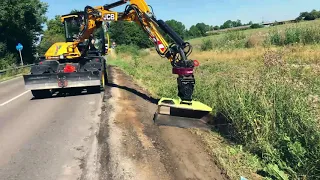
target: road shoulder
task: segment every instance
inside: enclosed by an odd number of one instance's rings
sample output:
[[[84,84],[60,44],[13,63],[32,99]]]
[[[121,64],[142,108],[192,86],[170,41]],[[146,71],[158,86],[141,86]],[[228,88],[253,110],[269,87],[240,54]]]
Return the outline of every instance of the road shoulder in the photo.
[[[152,120],[156,107],[156,100],[151,98],[148,93],[140,88],[126,75],[120,70],[114,67],[110,67],[109,74],[110,84],[106,91],[98,137],[99,151],[99,156],[101,165],[100,172],[100,179],[160,179],[193,179],[227,179],[219,168],[215,164],[211,157],[205,150],[201,141],[187,130],[173,127],[159,127],[154,125]]]

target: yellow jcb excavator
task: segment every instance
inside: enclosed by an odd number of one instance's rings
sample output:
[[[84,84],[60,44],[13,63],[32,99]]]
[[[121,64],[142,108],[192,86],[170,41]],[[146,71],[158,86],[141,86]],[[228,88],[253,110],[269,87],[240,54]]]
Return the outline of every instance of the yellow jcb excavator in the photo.
[[[178,75],[177,79],[178,93],[179,99],[165,98],[161,98],[158,103],[158,110],[155,114],[154,120],[156,124],[183,127],[206,127],[206,115],[213,110],[206,105],[198,101],[192,99],[195,84],[194,71],[195,66],[199,65],[198,61],[187,59],[192,51],[192,47],[190,43],[186,42],[163,21],[156,19],[152,7],[147,4],[144,0],[120,0],[113,3],[95,7],[86,6],[82,12],[64,15],[61,18],[65,28],[66,42],[58,42],[52,45],[45,54],[45,59],[42,64],[35,66],[31,69],[31,75],[24,75],[26,87],[32,90],[35,96],[39,95],[48,94],[48,90],[72,87],[95,87],[104,88],[106,79],[106,60],[102,57],[106,54],[105,47],[105,35],[102,35],[102,45],[100,49],[96,49],[92,43],[94,31],[98,28],[102,27],[106,29],[108,22],[119,21],[129,21],[137,23],[147,34],[150,40],[154,43],[156,51],[160,56],[169,60],[172,66],[172,73]],[[174,43],[169,45],[160,33],[159,29],[170,36]],[[118,12],[109,10],[119,6],[127,4],[124,12]]]

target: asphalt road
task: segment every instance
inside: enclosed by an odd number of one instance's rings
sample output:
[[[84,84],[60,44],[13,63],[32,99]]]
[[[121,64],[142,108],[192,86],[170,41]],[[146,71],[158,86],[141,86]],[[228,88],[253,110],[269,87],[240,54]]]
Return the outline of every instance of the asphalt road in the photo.
[[[86,94],[85,92],[79,95],[59,95],[55,97],[46,99],[33,99],[31,92],[24,89],[23,78],[19,78],[5,82],[0,83],[0,180],[26,180],[77,179],[82,175],[83,161],[84,157],[89,151],[93,134],[92,130],[95,123],[99,121],[99,116],[100,111],[102,94]]]

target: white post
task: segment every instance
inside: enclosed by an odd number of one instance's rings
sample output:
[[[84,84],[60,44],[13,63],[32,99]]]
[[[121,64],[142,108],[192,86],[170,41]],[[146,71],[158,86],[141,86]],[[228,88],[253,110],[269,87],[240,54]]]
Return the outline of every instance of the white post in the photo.
[[[21,50],[19,50],[20,57],[21,61],[21,66],[23,66],[23,61],[21,53]]]

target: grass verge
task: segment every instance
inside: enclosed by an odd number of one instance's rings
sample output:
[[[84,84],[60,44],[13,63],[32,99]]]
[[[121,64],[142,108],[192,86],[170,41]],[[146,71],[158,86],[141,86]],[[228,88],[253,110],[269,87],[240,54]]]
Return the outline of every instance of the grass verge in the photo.
[[[0,82],[1,82],[12,79],[16,77],[23,76],[21,75],[28,74],[30,71],[30,67],[25,67],[27,68],[13,69],[8,71],[2,74],[0,74]]]
[[[246,30],[242,30],[232,31],[224,33],[217,35],[211,35],[211,36],[192,39],[189,41],[196,49],[206,51],[215,49],[222,50],[232,50],[240,48],[248,48],[263,47],[280,46],[297,44],[310,45],[320,44],[320,27],[319,29],[320,20],[316,20],[314,21],[298,23],[267,27],[258,29]]]
[[[195,131],[208,146],[208,151],[218,160],[220,165],[232,179],[238,179],[240,175],[252,179],[258,179],[257,174],[272,179],[319,179],[320,169],[320,160],[319,105],[320,81],[318,77],[320,73],[320,66],[318,65],[319,53],[317,45],[310,45],[304,46],[295,45],[284,47],[272,47],[268,48],[258,47],[246,49],[241,48],[235,49],[218,49],[210,51],[195,51],[191,58],[198,59],[201,63],[195,74],[196,78],[196,84],[194,99],[213,107],[216,125],[216,129],[212,132]],[[140,85],[147,89],[156,97],[177,97],[176,77],[171,74],[170,64],[164,59],[159,58],[156,53],[144,50],[137,53],[120,53],[116,57],[109,59],[109,63],[118,66],[128,74],[133,76]]]

